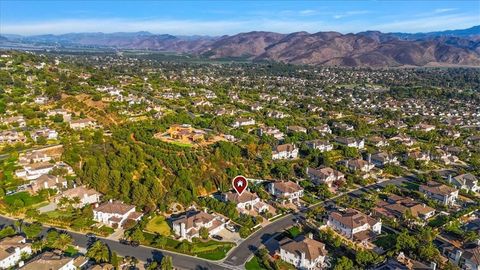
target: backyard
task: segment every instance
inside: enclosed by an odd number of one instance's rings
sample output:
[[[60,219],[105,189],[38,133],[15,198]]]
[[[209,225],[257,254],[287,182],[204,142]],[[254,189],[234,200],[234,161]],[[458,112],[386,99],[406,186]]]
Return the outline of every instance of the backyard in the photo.
[[[170,227],[167,222],[164,216],[158,215],[160,216],[156,216],[150,220],[147,224],[145,228],[147,232],[157,233],[164,236],[169,236],[171,233]]]

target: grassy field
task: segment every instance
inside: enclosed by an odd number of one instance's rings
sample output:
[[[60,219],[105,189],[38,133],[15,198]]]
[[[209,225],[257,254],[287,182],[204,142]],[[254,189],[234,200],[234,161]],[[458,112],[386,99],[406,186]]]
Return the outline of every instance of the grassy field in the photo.
[[[260,270],[267,269],[261,266],[257,256],[254,256],[252,259],[245,264],[245,268],[248,270]]]
[[[13,206],[15,201],[19,201],[23,202],[23,206],[27,207],[32,205],[42,203],[43,199],[40,195],[32,196],[27,192],[20,192],[15,194],[6,196],[4,200],[8,205]]]
[[[164,236],[169,236],[171,233],[170,227],[166,221],[164,216],[156,216],[149,221],[145,229],[150,232],[157,233]]]
[[[159,247],[154,244],[155,234],[148,232],[144,232],[145,239],[141,243],[148,246],[152,246],[168,250],[191,255],[197,256],[201,258],[213,260],[219,260],[225,258],[228,251],[236,245],[234,243],[226,242],[222,242],[211,240],[205,242],[199,241],[200,242],[189,243],[188,251],[186,250],[182,250],[180,246],[181,246],[182,242],[171,238],[172,237],[167,237],[167,242],[165,246]]]

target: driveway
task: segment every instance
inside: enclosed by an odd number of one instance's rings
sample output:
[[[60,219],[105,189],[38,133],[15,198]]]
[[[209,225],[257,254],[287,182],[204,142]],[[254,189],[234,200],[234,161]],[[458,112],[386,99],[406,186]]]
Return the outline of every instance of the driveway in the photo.
[[[39,212],[42,213],[53,211],[57,209],[57,204],[53,202],[51,202],[51,203],[45,206],[38,208]]]

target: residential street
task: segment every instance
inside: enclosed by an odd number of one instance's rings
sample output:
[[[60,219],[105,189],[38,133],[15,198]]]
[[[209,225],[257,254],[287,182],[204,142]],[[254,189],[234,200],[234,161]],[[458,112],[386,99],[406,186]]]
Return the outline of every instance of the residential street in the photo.
[[[104,238],[99,238],[110,247],[111,250],[116,252],[122,256],[132,256],[141,261],[147,261],[153,258],[159,259],[166,255],[172,256],[175,267],[182,269],[243,269],[243,266],[256,250],[262,247],[264,243],[280,232],[289,227],[295,225],[297,218],[303,215],[307,210],[301,212],[287,215],[258,230],[232,250],[224,261],[214,262],[203,259],[148,247],[143,246],[135,247],[121,244],[117,241]],[[400,177],[353,190],[347,193],[354,196],[359,196],[365,191],[384,187],[388,184],[399,185],[408,179],[404,177]],[[74,240],[74,244],[82,248],[88,248],[88,238],[82,234],[68,231]],[[7,225],[13,224],[14,220],[12,219],[0,216],[0,225]],[[344,194],[340,194],[330,199],[319,203],[327,203]],[[44,234],[51,227],[44,226]],[[316,205],[310,206],[315,207]]]

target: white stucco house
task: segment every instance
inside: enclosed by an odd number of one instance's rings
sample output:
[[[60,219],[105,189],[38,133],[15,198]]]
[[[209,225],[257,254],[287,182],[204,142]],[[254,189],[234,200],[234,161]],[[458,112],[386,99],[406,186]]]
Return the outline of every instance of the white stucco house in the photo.
[[[367,240],[376,234],[380,234],[381,232],[382,224],[381,220],[378,220],[362,213],[354,209],[348,209],[344,211],[334,211],[330,213],[328,218],[327,225],[336,231],[343,235],[347,237],[355,240],[362,241]]]
[[[210,214],[204,211],[198,211],[192,210],[188,211],[179,217],[171,220],[172,228],[175,234],[181,239],[186,239],[190,241],[195,237],[200,237],[200,230],[202,227],[207,229],[210,236],[214,235],[218,233],[225,228],[225,219],[217,215]]]
[[[0,269],[7,269],[16,265],[21,261],[22,254],[28,254],[28,255],[32,254],[31,244],[26,242],[25,237],[19,235],[15,235],[17,236],[6,237],[0,240]]]
[[[323,264],[327,255],[327,251],[324,244],[318,241],[308,238],[302,236],[293,240],[291,239],[285,239],[280,242],[279,255],[282,260],[291,264],[295,266],[296,269],[307,270],[311,270],[322,269]]]
[[[110,201],[104,203],[93,209],[94,219],[95,221],[111,226],[117,225],[120,226],[128,219],[132,219],[132,220],[136,221],[140,220],[144,213],[136,212],[134,205],[129,205],[119,201],[114,201],[110,200]]]

